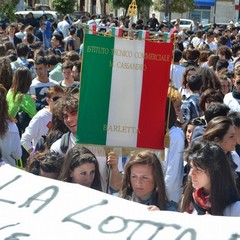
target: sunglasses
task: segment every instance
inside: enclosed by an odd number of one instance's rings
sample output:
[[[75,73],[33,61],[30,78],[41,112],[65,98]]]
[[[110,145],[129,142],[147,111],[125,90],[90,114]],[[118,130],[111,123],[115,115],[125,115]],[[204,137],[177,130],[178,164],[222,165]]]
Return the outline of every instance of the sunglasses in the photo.
[[[60,96],[55,96],[50,99],[54,102],[61,98]]]

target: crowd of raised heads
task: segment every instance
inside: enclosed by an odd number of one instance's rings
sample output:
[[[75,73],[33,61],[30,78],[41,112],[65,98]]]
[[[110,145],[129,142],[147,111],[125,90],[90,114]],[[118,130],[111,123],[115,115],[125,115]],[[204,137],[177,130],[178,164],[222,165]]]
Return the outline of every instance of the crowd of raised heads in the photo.
[[[172,27],[165,22],[159,22],[154,15],[145,23],[140,19],[133,24],[128,17],[115,18],[111,16],[97,23],[95,15],[87,24],[96,24],[96,31],[106,31],[105,25],[122,27],[128,35],[131,28],[154,30],[154,36],[168,31],[175,34],[173,59],[171,67],[165,119],[166,133],[169,138],[169,145],[162,151],[143,149],[129,152],[119,147],[112,148],[92,145],[84,146],[76,143],[79,103],[81,60],[84,32],[82,27],[85,20],[71,21],[67,15],[58,23],[50,23],[44,15],[37,21],[30,15],[27,21],[20,17],[17,21],[0,27],[0,166],[8,164],[14,167],[19,167],[33,174],[84,186],[145,205],[150,210],[157,210],[187,212],[191,214],[209,214],[223,216],[240,216],[240,204],[239,200],[240,188],[240,54],[239,35],[237,29],[230,24],[227,29],[220,29],[215,23],[208,32],[203,32],[201,24],[195,21],[191,31],[180,29],[178,21]]]

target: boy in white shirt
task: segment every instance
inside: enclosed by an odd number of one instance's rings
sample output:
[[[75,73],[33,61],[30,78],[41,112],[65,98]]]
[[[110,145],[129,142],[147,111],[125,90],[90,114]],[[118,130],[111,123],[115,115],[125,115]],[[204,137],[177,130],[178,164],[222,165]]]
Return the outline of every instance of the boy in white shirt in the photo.
[[[47,59],[44,57],[40,57],[36,59],[34,65],[37,77],[33,79],[32,83],[29,90],[29,94],[31,94],[35,100],[36,105],[36,109],[39,110],[43,108],[47,105],[46,97],[46,93],[49,87],[60,84],[58,82],[49,78],[47,72]]]

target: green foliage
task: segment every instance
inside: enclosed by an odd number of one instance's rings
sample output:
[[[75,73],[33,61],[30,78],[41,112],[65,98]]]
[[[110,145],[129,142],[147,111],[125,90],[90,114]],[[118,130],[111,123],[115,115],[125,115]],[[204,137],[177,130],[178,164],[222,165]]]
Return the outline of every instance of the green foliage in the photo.
[[[169,2],[169,12],[184,13],[193,9],[194,5],[194,0],[168,0]],[[163,12],[165,11],[165,0],[154,0],[153,4],[154,6],[154,10],[160,11]]]
[[[128,8],[132,1],[133,0],[112,0],[110,1],[113,8],[116,9],[122,8],[125,9],[124,11],[126,15],[127,13]],[[152,0],[136,0],[136,2],[138,10],[143,7],[148,7],[152,5]]]
[[[192,9],[193,9],[194,5],[194,0],[187,0],[189,1],[183,0],[178,0],[176,1],[177,0],[173,1],[170,5],[171,12],[175,12],[182,13],[186,12]]]
[[[66,14],[70,14],[74,12],[74,8],[76,4],[76,0],[54,0],[52,1],[54,10],[55,10],[61,14],[66,15]]]
[[[4,19],[7,18],[11,21],[12,21],[16,20],[15,13],[14,15],[15,11],[15,8],[19,2],[19,0],[1,0],[0,3],[0,10],[2,14],[2,18]]]
[[[164,12],[165,10],[165,1],[158,0],[154,0],[153,2],[153,6],[155,11]]]

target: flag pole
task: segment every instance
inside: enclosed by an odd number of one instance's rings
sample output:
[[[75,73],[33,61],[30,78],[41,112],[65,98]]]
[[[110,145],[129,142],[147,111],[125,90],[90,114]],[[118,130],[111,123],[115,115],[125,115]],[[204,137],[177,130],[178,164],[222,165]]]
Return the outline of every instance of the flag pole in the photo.
[[[167,105],[168,110],[167,114],[168,114],[167,116],[166,131],[164,138],[164,146],[165,148],[169,148],[170,143],[169,128],[170,111],[171,103],[171,95],[172,85],[173,87],[172,83],[172,79],[170,79],[170,85],[169,83],[170,89],[170,94],[168,94],[169,98],[168,107]],[[176,46],[175,47],[176,43],[175,45],[176,38],[176,34],[174,34],[173,37],[173,43],[172,64],[174,63],[174,54]],[[172,74],[170,75],[173,75],[173,68],[172,66],[171,72]]]
[[[128,36],[130,39],[131,35],[130,37],[132,22],[133,24],[133,17],[137,15],[137,7],[136,0],[132,0],[132,1],[129,5],[127,14],[130,18],[130,26],[128,26],[130,30],[128,32]]]

